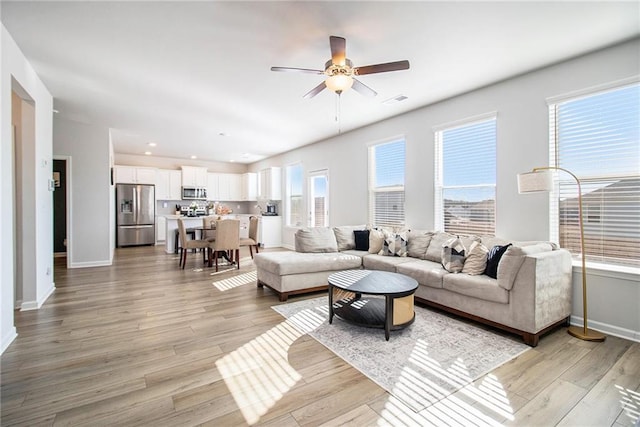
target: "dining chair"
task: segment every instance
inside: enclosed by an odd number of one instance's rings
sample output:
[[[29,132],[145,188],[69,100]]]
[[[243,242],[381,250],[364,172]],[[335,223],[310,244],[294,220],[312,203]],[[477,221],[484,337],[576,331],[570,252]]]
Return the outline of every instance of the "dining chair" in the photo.
[[[240,267],[239,246],[240,248],[239,239],[240,221],[235,219],[224,219],[216,222],[216,234],[214,242],[209,244],[213,250],[213,254],[212,256],[215,261],[216,273],[218,270],[218,261],[219,253],[230,251],[235,252],[235,260],[238,270]],[[211,257],[209,263],[211,266]]]
[[[216,217],[206,216],[202,218],[203,220],[203,228],[209,230],[202,230],[202,239],[210,242],[211,244],[215,240],[215,236],[216,232],[215,230],[217,221]]]
[[[188,239],[185,225],[183,219],[179,218],[178,223],[179,236],[181,245],[180,252],[180,266],[183,270],[185,268],[187,255],[190,249],[203,249],[203,263],[205,259],[205,254],[204,250],[208,250],[210,246],[210,242],[200,239]]]
[[[251,258],[253,259],[253,247],[255,247],[256,253],[259,253],[258,230],[258,218],[255,216],[251,216],[249,221],[249,225],[248,238],[240,238],[240,247],[248,246],[250,251]]]

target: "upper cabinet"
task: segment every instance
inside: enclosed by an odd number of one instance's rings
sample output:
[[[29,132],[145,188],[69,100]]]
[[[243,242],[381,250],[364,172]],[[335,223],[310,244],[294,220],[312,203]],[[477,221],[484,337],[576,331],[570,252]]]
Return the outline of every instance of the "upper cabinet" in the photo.
[[[144,167],[122,166],[116,165],[114,168],[115,175],[114,173],[115,183],[151,184],[156,184],[156,168]]]
[[[257,201],[257,195],[258,191],[257,184],[257,173],[244,173],[241,177],[241,201]]]
[[[182,175],[180,170],[168,170],[158,169],[156,176],[156,200],[182,200],[182,194],[181,189],[182,181]]]
[[[277,167],[270,167],[260,171],[260,184],[259,198],[266,200],[282,200],[281,181],[281,168]]]
[[[182,187],[201,187],[203,188],[208,186],[208,176],[207,169],[203,167],[186,166],[182,166]]]
[[[240,174],[217,173],[208,173],[207,198],[211,201],[238,201],[242,200],[242,178]]]

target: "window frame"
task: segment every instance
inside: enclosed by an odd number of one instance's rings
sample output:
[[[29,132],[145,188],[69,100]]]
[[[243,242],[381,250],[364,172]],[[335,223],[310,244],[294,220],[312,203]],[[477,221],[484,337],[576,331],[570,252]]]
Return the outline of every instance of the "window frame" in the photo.
[[[371,143],[367,146],[368,160],[368,221],[372,226],[376,226],[396,228],[403,228],[406,224],[405,198],[406,170],[406,139],[403,134],[393,137]],[[376,177],[376,149],[382,146],[401,142],[403,144],[404,156],[402,163],[403,171],[402,169],[403,181],[402,185],[388,186],[382,186],[378,187],[375,185]],[[400,223],[377,224],[375,220],[376,216],[375,207],[376,193],[383,193],[402,192],[402,217]]]
[[[484,234],[495,235],[495,231],[497,227],[497,171],[498,167],[497,160],[498,128],[498,113],[495,111],[482,114],[446,123],[433,128],[434,142],[434,223],[435,229],[446,231],[445,224],[445,200],[444,198],[445,190],[450,189],[493,188],[493,230],[489,233],[481,233]],[[493,184],[488,183],[467,185],[462,185],[444,186],[444,133],[447,131],[484,123],[489,121],[493,121],[495,126],[494,145],[495,163],[494,180]],[[470,230],[462,233],[458,230],[454,234],[477,234]]]
[[[558,107],[563,104],[623,89],[627,87],[640,85],[640,77],[632,77],[584,89],[559,96],[547,98],[549,126],[549,165],[553,167],[563,167],[559,154],[560,150],[560,132],[558,120]],[[549,240],[560,243],[561,224],[560,207],[561,180],[570,185],[574,185],[576,181],[568,178],[561,172],[554,175],[554,182],[553,191],[549,192]],[[598,255],[589,254],[587,250],[586,265],[592,272],[596,271],[620,273],[624,279],[629,279],[628,274],[635,277],[640,273],[640,268],[623,262],[617,263],[612,259],[604,259],[594,260]],[[597,221],[590,217],[593,206],[583,204],[583,222],[586,230],[591,224],[604,222],[602,208],[598,209]],[[585,195],[584,188],[590,181],[597,180],[607,181],[622,177],[614,173],[607,175],[591,175],[586,177],[576,173],[583,187],[583,196]],[[580,265],[582,253],[572,253],[573,265]]]

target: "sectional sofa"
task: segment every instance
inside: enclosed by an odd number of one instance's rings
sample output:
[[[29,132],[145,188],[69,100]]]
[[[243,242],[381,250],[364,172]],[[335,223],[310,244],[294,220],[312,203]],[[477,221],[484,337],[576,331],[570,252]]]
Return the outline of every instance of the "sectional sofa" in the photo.
[[[549,242],[513,242],[491,236],[455,236],[439,231],[414,230],[395,233],[390,230],[365,230],[365,226],[346,226],[332,228],[314,228],[297,230],[295,239],[296,251],[259,253],[255,257],[258,287],[271,287],[284,302],[291,295],[327,289],[327,277],[334,272],[349,269],[383,270],[407,275],[417,280],[420,286],[415,294],[416,302],[431,306],[521,335],[525,343],[536,347],[540,336],[558,325],[568,323],[571,310],[571,284],[572,266],[570,253]],[[464,262],[453,272],[443,268],[442,259],[450,243],[457,238],[466,250]],[[365,236],[367,244],[363,247]]]

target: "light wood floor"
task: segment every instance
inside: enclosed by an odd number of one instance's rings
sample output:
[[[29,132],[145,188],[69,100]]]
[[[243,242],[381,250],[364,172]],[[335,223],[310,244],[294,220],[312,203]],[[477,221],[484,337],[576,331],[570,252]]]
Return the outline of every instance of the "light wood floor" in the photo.
[[[201,257],[190,254],[186,270],[179,270],[177,256],[165,254],[159,247],[117,249],[113,266],[66,270],[62,259],[56,259],[55,278],[57,290],[39,311],[15,312],[19,336],[1,356],[1,425],[110,425],[190,426],[203,424],[219,426],[255,424],[276,426],[321,425],[437,425],[632,426],[640,411],[640,344],[609,336],[604,343],[589,343],[570,337],[563,328],[542,338],[538,347],[531,349],[422,413],[413,413],[358,371],[311,338],[296,332],[270,307],[280,302],[269,290],[256,288],[253,266],[246,252],[240,268],[213,275],[211,269],[201,267]]]

